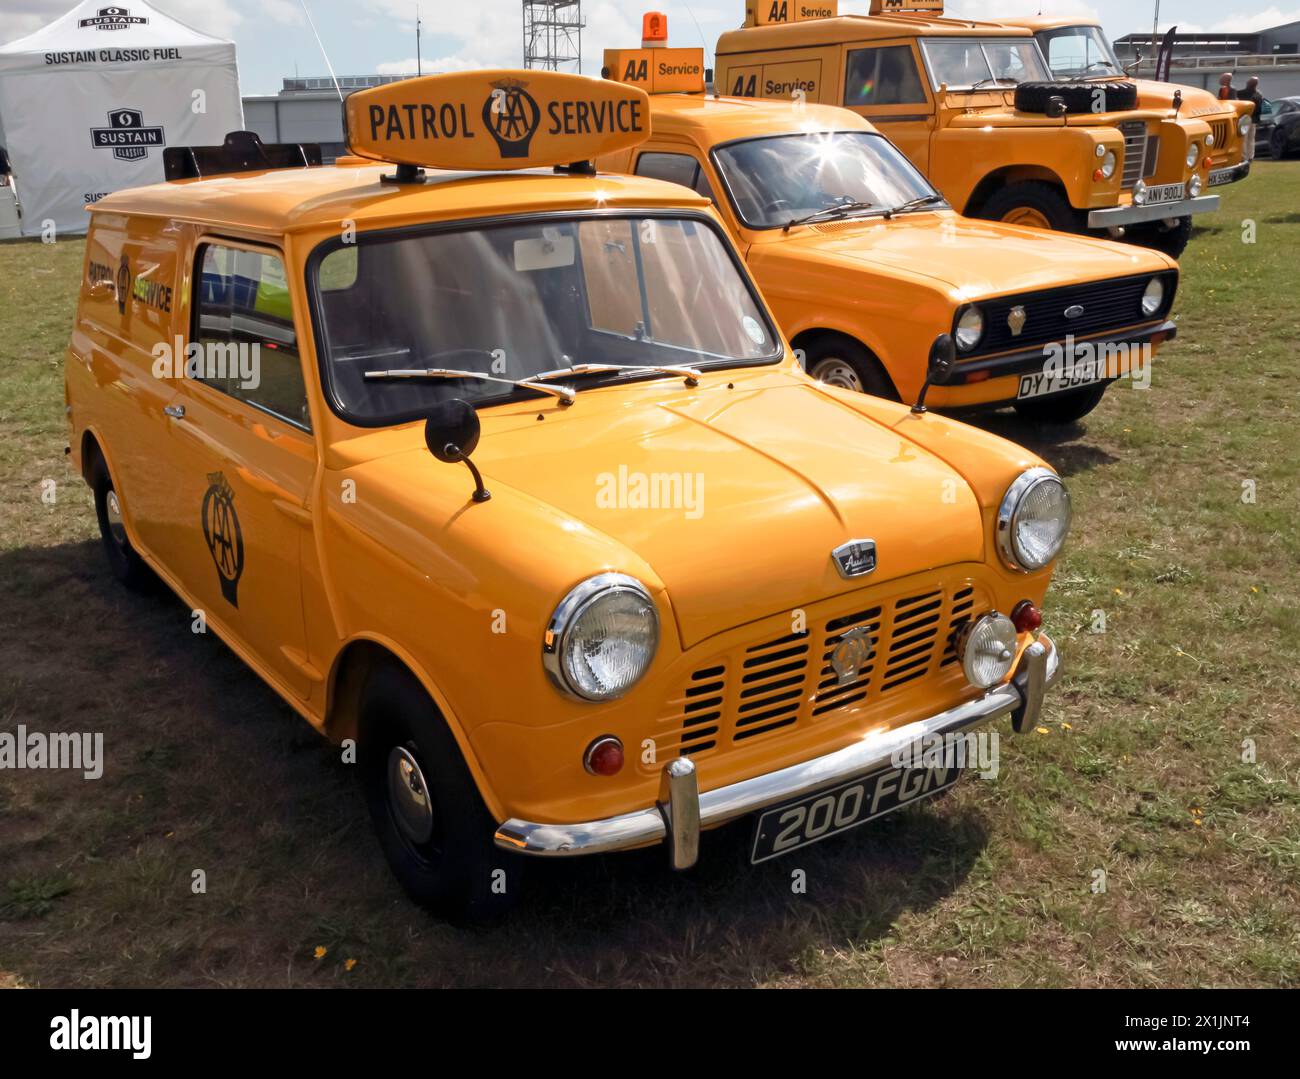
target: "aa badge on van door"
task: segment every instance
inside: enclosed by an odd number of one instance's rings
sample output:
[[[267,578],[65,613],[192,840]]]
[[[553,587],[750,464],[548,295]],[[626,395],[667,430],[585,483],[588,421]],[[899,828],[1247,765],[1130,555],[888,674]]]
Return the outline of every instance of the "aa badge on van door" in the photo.
[[[202,505],[202,522],[204,538],[218,572],[223,596],[233,606],[238,607],[237,594],[238,584],[243,572],[245,555],[241,529],[234,503],[234,493],[221,471],[208,475],[210,485],[205,494]]]

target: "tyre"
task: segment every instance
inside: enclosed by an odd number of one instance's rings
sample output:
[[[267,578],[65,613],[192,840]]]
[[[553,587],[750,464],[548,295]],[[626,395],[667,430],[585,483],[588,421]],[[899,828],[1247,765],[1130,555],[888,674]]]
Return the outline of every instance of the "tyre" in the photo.
[[[1177,219],[1176,225],[1167,226],[1162,222],[1130,228],[1126,230],[1124,239],[1128,242],[1160,251],[1176,259],[1180,257],[1188,245],[1194,228],[1191,215]]]
[[[381,666],[372,673],[362,694],[358,761],[369,812],[381,846],[395,876],[414,900],[453,922],[476,923],[499,917],[515,904],[521,888],[521,860],[496,848],[493,840],[496,824],[485,807],[458,745],[432,701],[414,677],[395,666]]]
[[[1018,84],[1015,94],[1015,107],[1018,111],[1045,115],[1050,98],[1057,97],[1063,98],[1070,114],[1129,111],[1137,106],[1138,97],[1136,84],[1129,82],[1030,82]]]
[[[1269,143],[1270,157],[1275,160],[1283,160],[1287,155],[1287,139],[1284,132],[1274,129],[1270,136]]]
[[[814,378],[829,385],[864,393],[897,402],[900,397],[891,379],[877,358],[856,341],[835,335],[827,335],[812,341],[805,349],[806,370]]]
[[[974,216],[1006,223],[1073,233],[1083,232],[1086,228],[1086,219],[1083,213],[1074,209],[1059,189],[1048,183],[1040,181],[1026,181],[1005,186],[994,192]]]
[[[1042,398],[1015,402],[1014,407],[1018,414],[1030,422],[1046,425],[1064,425],[1076,422],[1093,411],[1100,404],[1106,389],[1106,383]]]
[[[132,546],[125,528],[120,500],[102,456],[97,453],[91,471],[95,507],[103,546],[113,575],[120,583],[136,591],[146,590],[152,579],[152,573]]]

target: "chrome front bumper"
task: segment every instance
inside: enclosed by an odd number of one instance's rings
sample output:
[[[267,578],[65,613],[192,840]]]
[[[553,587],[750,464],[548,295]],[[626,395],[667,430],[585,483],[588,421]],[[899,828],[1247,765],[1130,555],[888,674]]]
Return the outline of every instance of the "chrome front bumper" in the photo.
[[[1105,228],[1120,227],[1169,219],[1175,219],[1219,210],[1221,201],[1218,195],[1204,195],[1179,201],[1152,205],[1137,205],[1121,206],[1089,211],[1087,225],[1091,228]]]
[[[918,740],[955,733],[1010,714],[1016,732],[1031,730],[1037,723],[1046,689],[1056,681],[1060,671],[1058,652],[1049,637],[1043,635],[1026,649],[1011,680],[981,697],[897,729],[876,732],[837,752],[699,794],[696,763],[687,757],[674,758],[661,772],[659,796],[654,806],[602,820],[568,824],[536,823],[514,819],[502,823],[494,834],[497,847],[530,855],[561,857],[610,852],[649,845],[668,838],[672,867],[685,870],[697,861],[700,831],[891,766],[897,755]]]

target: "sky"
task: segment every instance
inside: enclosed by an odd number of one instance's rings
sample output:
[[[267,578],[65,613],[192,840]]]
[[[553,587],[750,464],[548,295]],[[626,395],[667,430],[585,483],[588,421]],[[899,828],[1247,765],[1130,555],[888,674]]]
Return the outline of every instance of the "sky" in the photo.
[[[326,75],[328,70],[304,12],[304,0],[154,0],[153,5],[195,28],[236,41],[243,94],[276,93],[284,77]],[[414,72],[416,0],[305,0],[306,7],[337,75]],[[522,65],[522,21],[520,0],[422,0],[419,6],[422,29],[422,52],[424,72]],[[584,71],[597,75],[603,48],[639,46],[641,11],[658,9],[669,15],[670,45],[705,46],[710,54],[719,34],[743,22],[743,0],[647,1],[643,4],[583,0],[587,27],[583,33]],[[1088,15],[1100,21],[1112,39],[1134,32],[1150,31],[1155,3],[1133,3],[1128,0],[951,0],[950,14],[987,19],[1022,14]],[[1176,24],[1185,32],[1248,31],[1300,20],[1300,0],[1282,0],[1281,5],[1235,0],[1163,0],[1160,9],[1160,29]],[[27,35],[75,6],[72,0],[0,0],[0,44]],[[866,13],[870,0],[840,0],[842,13]],[[131,0],[115,0],[129,8]]]

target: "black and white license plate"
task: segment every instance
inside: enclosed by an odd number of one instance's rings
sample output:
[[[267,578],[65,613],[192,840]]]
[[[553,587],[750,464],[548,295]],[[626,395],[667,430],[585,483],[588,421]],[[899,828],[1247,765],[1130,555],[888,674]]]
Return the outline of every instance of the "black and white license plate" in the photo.
[[[1083,363],[1076,365],[1073,369],[1058,375],[1051,375],[1044,371],[1021,376],[1017,394],[1017,401],[1050,395],[1093,385],[1104,380],[1106,376],[1104,369],[1099,370],[1097,365]]]
[[[1183,200],[1186,196],[1186,186],[1180,183],[1155,186],[1148,188],[1145,205],[1159,205]]]
[[[1229,167],[1212,171],[1209,175],[1208,180],[1208,186],[1211,187],[1219,186],[1233,182],[1236,179],[1238,171],[1236,167]]]
[[[961,769],[916,767],[887,769],[762,813],[755,827],[751,861],[758,864],[845,831],[941,792],[954,784],[959,777]]]

